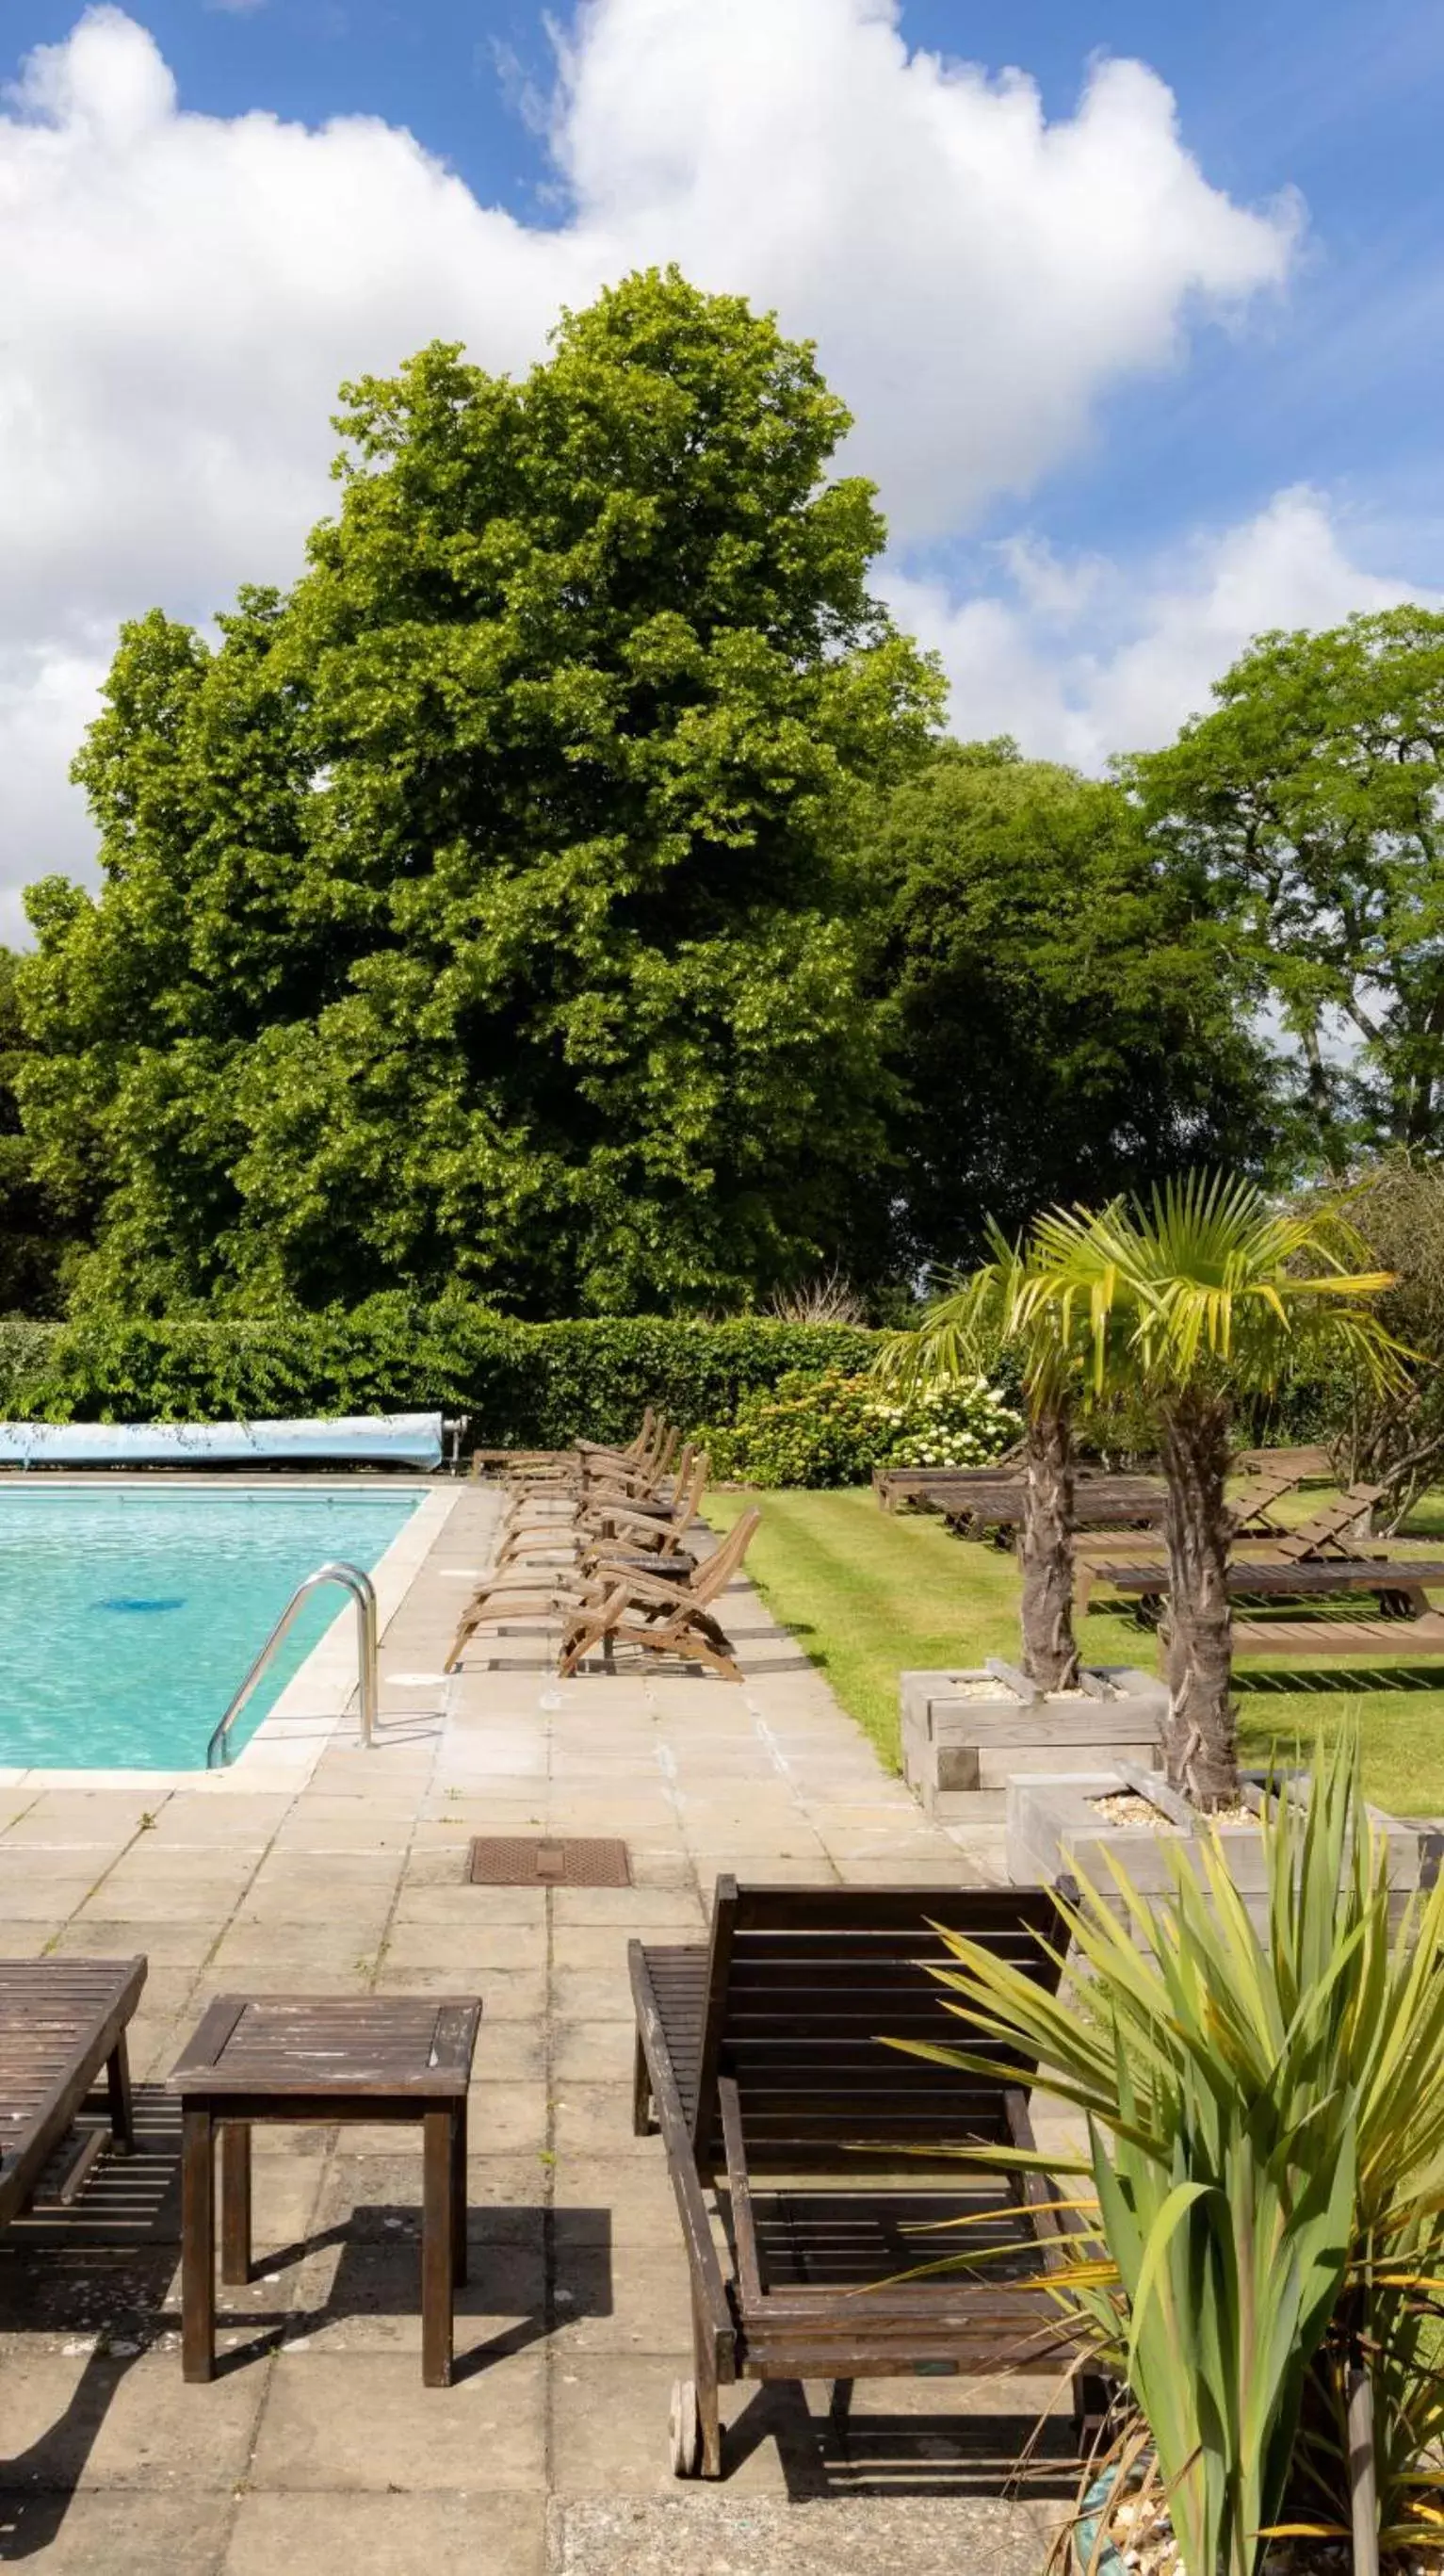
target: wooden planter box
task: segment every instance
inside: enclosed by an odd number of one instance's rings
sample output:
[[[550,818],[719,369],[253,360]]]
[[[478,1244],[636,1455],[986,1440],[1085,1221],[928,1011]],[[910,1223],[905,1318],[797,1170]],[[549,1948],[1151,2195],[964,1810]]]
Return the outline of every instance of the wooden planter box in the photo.
[[[1159,1679],[1133,1667],[1099,1667],[1085,1673],[1083,1696],[1048,1695],[999,1658],[969,1670],[905,1672],[901,1677],[901,1728],[905,1776],[929,1813],[943,1820],[1003,1820],[1010,1774],[1101,1766],[1121,1757],[1152,1767],[1167,1706],[1167,1690]]]
[[[1006,1864],[1010,1880],[1020,1884],[1050,1884],[1062,1875],[1091,1884],[1121,1911],[1108,1855],[1145,1899],[1167,1893],[1173,1884],[1169,1852],[1180,1852],[1198,1876],[1204,1822],[1145,1770],[1126,1761],[1111,1768],[1013,1778],[1008,1785],[1006,1804]],[[1438,1870],[1438,1834],[1432,1829],[1368,1808],[1370,1819],[1387,1840],[1394,1912],[1401,1916],[1409,1894]],[[1267,1910],[1263,1839],[1256,1826],[1236,1822],[1216,1828],[1228,1870],[1253,1919],[1262,1928]],[[1093,1802],[1131,1791],[1164,1800],[1169,1812],[1159,1811],[1157,1831],[1111,1823]]]

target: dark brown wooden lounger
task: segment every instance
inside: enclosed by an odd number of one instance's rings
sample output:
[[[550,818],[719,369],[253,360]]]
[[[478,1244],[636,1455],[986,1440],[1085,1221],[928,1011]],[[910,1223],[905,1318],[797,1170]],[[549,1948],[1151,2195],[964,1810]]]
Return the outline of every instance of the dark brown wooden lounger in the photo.
[[[1226,1581],[1230,1599],[1286,1600],[1329,1597],[1351,1593],[1374,1593],[1383,1609],[1402,1619],[1420,1616],[1429,1610],[1426,1587],[1444,1587],[1444,1560],[1381,1555],[1360,1559],[1336,1558],[1300,1561],[1242,1557],[1231,1560]],[[1166,1564],[1100,1563],[1091,1568],[1095,1580],[1126,1597],[1136,1599],[1145,1615],[1155,1613],[1167,1596],[1170,1578]]]
[[[0,1961],[0,2225],[8,2224],[24,2211],[44,2170],[65,2138],[102,2068],[106,2069],[112,2146],[121,2155],[132,2152],[134,2135],[126,2034],[146,1979],[147,1960],[140,1955],[122,1962],[82,1958]],[[60,2198],[71,2199],[106,2141],[107,2131],[95,2128],[84,2141],[60,2188]]]
[[[975,2375],[1066,2371],[1075,2349],[1042,2280],[1059,2237],[1041,2178],[1002,2178],[947,2156],[950,2145],[1032,2145],[1027,2103],[1033,2070],[943,2010],[943,1991],[923,1963],[948,1959],[936,1923],[988,1944],[1052,1989],[1065,1936],[1053,1894],[1047,1889],[744,1887],[720,1877],[708,1945],[629,1945],[637,2028],[634,2126],[643,2135],[655,2117],[663,2136],[691,2272],[696,2378],[674,2390],[672,2440],[677,2475],[721,2475],[719,2383],[831,2378],[842,2412],[856,2377],[908,2375],[919,2367]],[[997,2055],[995,2082],[889,2049],[886,2038],[928,2038]],[[902,2283],[897,2277],[928,2261],[985,2244],[998,2248],[975,2272]],[[719,2180],[729,2244],[719,2251],[705,2194]],[[964,2214],[983,2221],[962,2235],[937,2231]]]

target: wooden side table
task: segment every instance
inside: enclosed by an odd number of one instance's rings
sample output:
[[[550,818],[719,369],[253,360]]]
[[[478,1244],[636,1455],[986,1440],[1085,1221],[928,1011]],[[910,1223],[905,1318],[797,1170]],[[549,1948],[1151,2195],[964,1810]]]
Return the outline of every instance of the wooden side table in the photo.
[[[245,2284],[251,2272],[251,2125],[258,2121],[318,2124],[420,2121],[423,2133],[422,2374],[426,2386],[449,2386],[453,2359],[453,2286],[466,2278],[467,2088],[482,2006],[478,1998],[348,1997],[313,1999],[229,1995],[212,2002],[167,2082],[183,2105],[182,2362],[186,2381],[207,2382],[214,2374],[215,2311],[214,2156],[216,2129],[222,2141],[222,2281]]]

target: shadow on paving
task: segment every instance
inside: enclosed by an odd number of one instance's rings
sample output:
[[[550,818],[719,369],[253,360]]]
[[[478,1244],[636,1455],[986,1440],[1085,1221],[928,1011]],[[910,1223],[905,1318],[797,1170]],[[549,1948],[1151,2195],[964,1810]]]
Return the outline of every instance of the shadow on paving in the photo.
[[[180,2382],[178,2251],[180,2236],[180,2123],[177,2103],[159,2086],[138,2086],[135,2095],[138,2153],[130,2159],[101,2156],[72,2206],[38,2206],[8,2227],[0,2244],[0,2328],[20,2369],[30,2335],[85,2361],[62,2410],[22,2452],[5,2453],[0,2431],[0,2565],[35,2556],[55,2545],[115,2396],[138,2359],[158,2352]],[[312,2227],[290,2244],[257,2252],[250,2286],[218,2286],[218,2333],[245,2337],[216,2351],[216,2380],[243,2372],[292,2341],[334,2328],[344,2350],[347,2324],[388,2317],[419,2319],[421,2306],[420,2155],[416,2201],[358,2200],[333,2224]],[[455,2290],[456,2382],[478,2375],[579,2319],[613,2314],[611,2213],[595,2207],[484,2203],[468,2209],[469,2280]],[[338,2257],[320,2296],[313,2266],[332,2252]],[[484,2319],[491,2332],[468,2344],[469,2321]],[[103,2112],[93,2103],[80,2125]]]
[[[789,2497],[794,2502],[866,2497],[963,2498],[1070,2502],[1077,2492],[1080,2464],[1071,2419],[1014,2414],[831,2411],[812,2414],[803,2391],[791,2383],[760,2386],[724,2434],[724,2484],[756,2451],[775,2441]],[[967,2383],[950,2383],[961,2392]]]
[[[0,2459],[0,2565],[32,2557],[54,2545],[115,2393],[140,2352],[121,2358],[99,2350],[90,2355],[62,2415],[22,2453]]]
[[[594,2208],[508,2204],[469,2212],[468,2241],[469,2280],[453,2290],[457,2340],[452,2383],[457,2385],[545,2341],[559,2326],[614,2313],[609,2212]],[[241,2288],[218,2289],[218,2333],[245,2335],[245,2341],[217,2349],[216,2379],[250,2368],[289,2343],[339,2328],[338,2347],[344,2350],[346,2326],[381,2318],[420,2317],[420,2223],[416,2205],[379,2202],[357,2203],[346,2218],[264,2256],[254,2269],[267,2282],[334,2250],[340,2255],[322,2296],[308,2298],[303,2280],[294,2294],[261,2306]],[[587,2242],[565,2256],[560,2278],[555,2247],[558,2221],[584,2235]],[[479,2342],[467,2342],[468,2327],[483,2318],[496,2328]]]

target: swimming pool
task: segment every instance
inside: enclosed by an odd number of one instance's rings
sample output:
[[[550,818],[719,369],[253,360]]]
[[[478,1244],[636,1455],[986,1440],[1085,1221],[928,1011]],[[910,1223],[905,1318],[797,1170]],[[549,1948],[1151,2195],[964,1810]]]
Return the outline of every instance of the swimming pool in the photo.
[[[17,1488],[0,1491],[0,1764],[55,1767],[200,1768],[209,1735],[298,1583],[327,1559],[341,1558],[370,1571],[422,1500],[422,1489],[269,1493],[131,1489],[41,1491]],[[330,1587],[307,1602],[232,1734],[234,1757],[345,1602]]]

